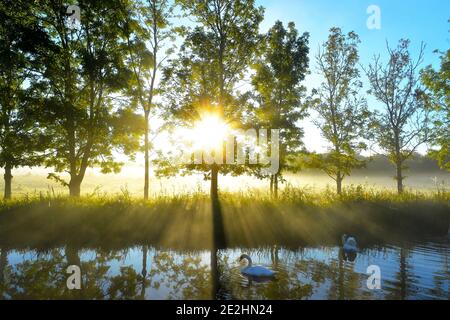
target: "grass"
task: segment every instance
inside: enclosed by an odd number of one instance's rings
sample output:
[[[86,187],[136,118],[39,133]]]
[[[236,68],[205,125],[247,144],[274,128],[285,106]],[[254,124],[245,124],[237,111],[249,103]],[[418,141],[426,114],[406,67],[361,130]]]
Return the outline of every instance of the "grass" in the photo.
[[[367,245],[413,238],[446,235],[450,223],[449,192],[408,192],[400,196],[393,192],[354,186],[347,188],[340,197],[330,190],[319,192],[307,189],[286,188],[280,195],[279,200],[274,200],[266,193],[257,190],[238,193],[222,193],[220,202],[225,233],[228,247],[252,248],[264,246],[278,245],[293,248],[303,245],[320,245],[337,244],[343,233],[355,233],[363,244]],[[163,195],[146,202],[132,197],[125,190],[121,195],[111,196],[93,194],[87,198],[73,199],[49,194],[0,202],[0,246],[15,248],[35,248],[42,249],[68,245],[83,248],[97,248],[118,249],[143,244],[174,250],[206,250],[212,247],[212,210],[208,195],[200,193],[167,196]]]

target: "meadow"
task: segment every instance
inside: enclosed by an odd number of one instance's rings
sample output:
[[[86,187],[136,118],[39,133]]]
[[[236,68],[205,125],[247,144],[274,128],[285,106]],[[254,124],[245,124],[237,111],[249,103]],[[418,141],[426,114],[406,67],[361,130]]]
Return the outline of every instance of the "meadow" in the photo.
[[[219,202],[227,248],[251,248],[276,245],[293,248],[305,245],[328,245],[340,243],[340,236],[345,233],[358,234],[361,244],[384,243],[408,238],[418,239],[422,236],[445,235],[450,224],[449,205],[450,193],[446,191],[409,192],[399,195],[392,191],[372,189],[354,185],[345,189],[342,195],[338,196],[330,188],[319,191],[297,188],[285,188],[277,200],[271,198],[268,193],[257,190],[221,194]],[[162,195],[145,202],[126,193],[119,195],[96,195],[74,199],[64,196],[45,194],[24,197],[0,203],[0,244],[17,248],[44,248],[68,245],[86,248],[121,248],[144,245],[175,250],[210,250],[213,246],[213,206],[207,194],[199,192],[190,194]]]
[[[81,192],[84,197],[103,196],[116,196],[126,194],[134,198],[142,198],[143,190],[143,183],[142,174],[143,168],[137,167],[126,167],[120,174],[101,174],[98,169],[88,169],[87,174],[83,182]],[[23,168],[17,169],[13,176],[12,193],[14,198],[32,197],[41,195],[64,196],[68,194],[68,189],[52,180],[47,179],[47,175],[52,170],[39,167],[31,169]],[[153,198],[163,196],[197,193],[209,193],[210,182],[204,180],[204,176],[200,174],[193,174],[185,177],[180,176],[176,177],[158,178],[151,176],[150,181],[150,193]],[[450,172],[433,168],[434,170],[414,172],[405,179],[405,188],[410,192],[435,192],[448,189],[450,185]],[[396,191],[396,183],[393,178],[394,170],[388,167],[381,172],[372,172],[365,170],[357,171],[351,176],[346,178],[343,183],[344,187],[361,186],[367,189],[382,191]],[[335,189],[335,183],[326,174],[315,170],[306,170],[296,174],[286,173],[286,182],[279,188],[297,188],[306,189],[312,192],[322,192],[328,189]],[[263,193],[267,191],[269,184],[268,180],[261,180],[243,175],[238,177],[226,176],[220,176],[220,190],[230,193],[256,190]],[[0,188],[4,188],[4,181],[0,179]],[[62,175],[63,179],[68,180],[67,176]]]

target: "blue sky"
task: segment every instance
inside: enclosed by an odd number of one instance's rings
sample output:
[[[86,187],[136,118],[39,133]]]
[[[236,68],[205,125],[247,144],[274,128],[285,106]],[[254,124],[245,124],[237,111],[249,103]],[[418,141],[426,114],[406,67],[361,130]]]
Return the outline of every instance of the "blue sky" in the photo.
[[[256,0],[257,5],[265,7],[265,14],[260,30],[261,34],[267,32],[277,20],[281,20],[285,25],[291,21],[295,22],[297,28],[301,33],[310,32],[310,73],[303,84],[310,89],[319,86],[322,79],[317,73],[315,62],[315,56],[320,45],[326,41],[331,27],[340,27],[344,32],[355,31],[361,37],[361,43],[359,47],[361,64],[367,66],[375,55],[387,56],[386,40],[392,48],[403,38],[411,39],[411,54],[416,58],[422,41],[427,45],[422,67],[429,65],[439,66],[439,55],[433,52],[436,48],[442,51],[450,49],[450,24],[448,20],[450,16],[450,0]],[[298,124],[303,127],[305,131],[304,142],[308,150],[319,152],[327,152],[328,143],[321,137],[320,132],[310,120],[316,115],[311,111],[311,117]],[[370,16],[367,12],[368,6],[375,5],[381,9],[381,30],[370,30],[367,26],[367,21]],[[369,108],[374,109],[380,108],[380,103],[368,95]],[[366,76],[361,71],[361,79],[366,86],[360,94],[365,95],[368,88]],[[191,25],[195,24],[190,20],[183,20],[184,24]],[[422,146],[418,151],[422,153],[426,152],[426,146]],[[166,144],[166,139],[161,137],[162,145]],[[243,88],[247,88],[244,84]]]
[[[360,52],[360,61],[362,65],[368,65],[374,55],[386,56],[386,40],[390,46],[395,46],[401,38],[407,38],[411,40],[411,48],[412,56],[416,58],[422,41],[427,45],[422,67],[431,64],[437,67],[439,63],[439,56],[432,52],[436,49],[443,51],[450,48],[450,24],[448,20],[450,16],[450,0],[374,0],[370,1],[362,0],[257,0],[258,4],[265,7],[265,18],[261,26],[261,31],[266,32],[278,19],[286,23],[294,21],[299,32],[310,32],[310,61],[311,75],[305,80],[305,85],[310,89],[320,84],[320,78],[316,73],[314,57],[320,44],[327,40],[329,28],[337,26],[345,32],[354,31],[361,37]],[[305,121],[301,124],[305,127],[305,137],[304,141],[308,149],[318,151],[326,151],[326,143],[320,137],[320,133],[309,121]],[[370,30],[367,26],[368,15],[367,8],[371,5],[377,5],[381,11],[381,30]],[[379,108],[379,103],[368,96],[369,107],[373,109]],[[362,80],[366,83],[366,77],[362,73]],[[426,151],[422,147],[421,152]]]
[[[360,47],[361,63],[367,63],[374,54],[384,53],[386,40],[393,46],[400,38],[409,38],[412,42],[412,50],[418,49],[422,40],[427,44],[427,53],[425,57],[426,63],[437,62],[437,56],[431,52],[435,49],[447,50],[450,46],[450,23],[447,22],[450,17],[450,0],[374,0],[370,1],[360,0],[260,0],[256,2],[266,8],[265,20],[262,24],[262,32],[266,31],[277,19],[285,22],[294,21],[301,32],[306,31],[310,32],[311,38],[311,50],[313,54],[316,50],[318,45],[326,41],[329,29],[334,26],[341,27],[345,32],[353,30],[359,34],[362,42]],[[378,5],[381,10],[381,30],[368,30],[366,23],[368,18],[367,9],[371,5]]]

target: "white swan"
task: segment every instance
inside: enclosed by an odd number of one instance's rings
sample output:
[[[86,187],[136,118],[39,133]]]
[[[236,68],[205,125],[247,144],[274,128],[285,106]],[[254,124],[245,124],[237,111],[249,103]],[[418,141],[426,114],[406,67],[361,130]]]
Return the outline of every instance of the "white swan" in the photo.
[[[261,266],[252,266],[252,261],[249,255],[244,254],[240,257],[239,261],[245,260],[249,261],[246,267],[242,269],[241,268],[241,273],[245,276],[259,278],[270,278],[275,276],[275,272]]]
[[[343,247],[344,252],[349,253],[356,253],[358,250],[357,242],[355,237],[344,234],[342,237],[342,241]]]

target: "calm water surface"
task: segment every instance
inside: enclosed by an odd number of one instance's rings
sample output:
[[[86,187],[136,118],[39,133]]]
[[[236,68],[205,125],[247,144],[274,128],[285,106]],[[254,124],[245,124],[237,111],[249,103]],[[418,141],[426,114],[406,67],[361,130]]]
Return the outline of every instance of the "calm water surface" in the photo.
[[[42,251],[2,248],[0,258],[0,298],[6,299],[209,299],[216,297],[223,299],[417,299],[450,299],[449,290],[450,275],[448,259],[449,255],[449,240],[445,238],[418,242],[409,242],[362,249],[353,261],[345,260],[339,247],[307,247],[294,250],[275,247],[242,250],[232,249],[213,252],[173,252],[144,246],[114,251],[83,249],[65,247]],[[239,271],[243,266],[237,260],[242,253],[248,253],[252,258],[254,264],[263,265],[276,271],[276,280],[259,282],[243,277]],[[66,269],[68,265],[80,265],[82,272],[82,291],[69,291],[66,286]],[[369,276],[366,272],[369,265],[378,265],[381,270],[381,290],[369,290],[366,283]]]

